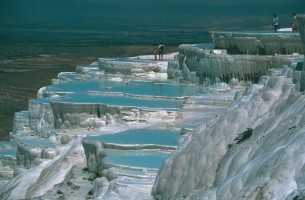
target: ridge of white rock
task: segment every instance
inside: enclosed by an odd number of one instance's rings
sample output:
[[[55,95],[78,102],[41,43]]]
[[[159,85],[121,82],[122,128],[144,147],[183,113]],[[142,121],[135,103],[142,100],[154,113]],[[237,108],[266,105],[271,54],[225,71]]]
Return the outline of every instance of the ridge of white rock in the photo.
[[[284,30],[275,33],[273,32],[266,32],[236,31],[232,31],[228,32],[224,31],[214,31],[210,32],[212,39],[216,49],[225,49],[231,54],[249,54],[256,55],[254,54],[263,55],[288,54],[296,53],[300,54],[304,54],[304,51],[299,33],[295,33],[290,30]]]
[[[159,171],[152,192],[153,196],[157,199],[207,199],[211,200],[240,199],[305,199],[304,174],[305,163],[303,158],[305,153],[304,143],[305,131],[304,123],[305,119],[305,96],[297,90],[295,85],[287,70],[283,68],[267,76],[262,76],[258,84],[253,84],[242,94],[237,94],[236,98],[228,108],[225,114],[210,128],[203,131],[199,130],[194,138],[187,143],[179,147],[164,164]],[[305,48],[304,26],[305,22],[305,15],[299,15],[298,19],[302,40]]]
[[[72,167],[78,165],[83,165],[84,162],[83,157],[84,152],[83,150],[80,139],[73,141],[63,148],[58,156],[51,160],[46,160],[37,166],[30,169],[16,176],[10,183],[3,187],[0,191],[0,195],[1,199],[23,199],[32,198],[43,195],[47,191],[53,188],[57,184],[61,183],[70,172]]]
[[[179,46],[179,52],[177,56],[177,60],[173,60],[169,61],[167,72],[170,79],[180,78],[187,81],[208,85],[220,82],[231,83],[233,79],[246,82],[257,82],[260,76],[264,75],[268,69],[292,65],[296,66],[298,61],[302,60],[304,56],[296,53],[288,55],[236,55],[228,54],[226,50],[216,49],[208,49],[200,46],[183,44]]]

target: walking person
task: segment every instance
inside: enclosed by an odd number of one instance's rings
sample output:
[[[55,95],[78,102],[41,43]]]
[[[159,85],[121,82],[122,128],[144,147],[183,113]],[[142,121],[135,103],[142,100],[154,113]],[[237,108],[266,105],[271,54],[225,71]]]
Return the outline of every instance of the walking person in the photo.
[[[297,27],[298,29],[297,24],[296,13],[292,13],[292,23],[291,21],[292,25],[292,32],[297,32]]]
[[[280,28],[279,17],[275,14],[273,14],[273,27],[275,32],[278,32],[276,31]]]

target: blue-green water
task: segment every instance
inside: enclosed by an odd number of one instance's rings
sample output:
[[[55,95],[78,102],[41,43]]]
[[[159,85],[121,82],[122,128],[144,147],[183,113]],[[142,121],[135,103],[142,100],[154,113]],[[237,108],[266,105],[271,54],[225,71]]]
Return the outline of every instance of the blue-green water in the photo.
[[[5,146],[9,146],[10,144],[10,142],[8,141],[0,141],[0,148]]]
[[[11,156],[12,157],[16,157],[16,148],[8,148],[6,149],[0,149],[0,155]]]
[[[88,136],[87,139],[89,140],[93,140],[100,141],[106,143],[127,144],[153,144],[171,146],[178,146],[178,141],[180,136],[180,132],[178,131],[173,130],[153,129],[136,129],[134,130],[130,130],[114,134],[107,134],[96,136]]]
[[[207,93],[208,89],[201,86],[193,85],[189,84],[181,85],[175,85],[168,82],[137,81],[118,82],[107,80],[88,80],[86,81],[72,81],[62,84],[47,86],[46,90],[50,92],[60,92],[64,93],[71,92],[81,92],[83,93],[91,91],[98,92],[117,92],[126,93],[134,95],[162,96],[167,97],[173,97],[192,96]]]
[[[11,143],[8,141],[0,141],[0,155],[4,155],[14,157],[16,157],[16,148],[11,146]]]
[[[157,169],[160,168],[169,155],[169,154],[165,152],[153,151],[146,151],[148,152],[142,151],[135,152],[123,151],[115,151],[110,153],[110,154],[106,156],[105,161],[106,162],[111,164],[128,166],[135,167],[153,168]]]
[[[72,93],[55,99],[43,98],[31,100],[33,102],[44,103],[55,102],[71,104],[78,104],[76,103],[85,104],[90,103],[101,104],[105,104],[113,106],[123,106],[132,107],[145,108],[167,110],[175,110],[180,109],[183,102],[182,100],[161,99],[157,98],[140,98],[121,95],[103,95],[83,93]]]
[[[187,96],[195,96],[205,94],[210,91],[207,88],[200,86],[189,84],[181,85],[183,84],[176,85],[169,82],[138,81],[128,81],[126,82],[122,81],[118,82],[105,79],[94,80],[93,79],[80,81],[73,80],[60,84],[54,84],[46,87],[46,92],[61,94],[60,97],[45,98],[35,99],[30,101],[42,103],[56,102],[67,103],[96,103],[117,106],[126,106],[157,109],[178,109],[183,105],[183,100],[179,100],[179,98]]]

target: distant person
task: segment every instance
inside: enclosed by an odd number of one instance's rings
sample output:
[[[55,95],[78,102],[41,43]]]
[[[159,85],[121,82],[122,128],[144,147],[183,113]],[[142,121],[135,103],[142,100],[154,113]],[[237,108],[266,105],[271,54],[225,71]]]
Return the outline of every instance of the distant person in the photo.
[[[163,60],[164,49],[164,45],[162,42],[159,46],[159,60]]]
[[[157,46],[154,46],[153,52],[154,54],[154,61],[156,61],[157,60],[158,48]]]
[[[280,27],[279,19],[276,14],[273,14],[273,18],[274,16],[273,21],[273,27],[275,32],[277,32],[277,31]]]
[[[292,23],[291,21],[292,25],[292,32],[297,32],[297,27],[298,29],[297,25],[298,26],[297,24],[296,13],[292,13]]]

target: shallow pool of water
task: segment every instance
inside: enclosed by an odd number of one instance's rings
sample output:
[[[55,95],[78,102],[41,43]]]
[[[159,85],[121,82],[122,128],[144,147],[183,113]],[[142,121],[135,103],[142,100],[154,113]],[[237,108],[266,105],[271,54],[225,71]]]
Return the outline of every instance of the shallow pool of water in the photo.
[[[126,144],[152,144],[170,146],[178,146],[178,142],[180,135],[180,131],[173,130],[151,129],[135,129],[113,134],[107,134],[96,136],[88,136],[87,139],[89,140],[93,140],[100,141],[104,143]]]
[[[52,102],[55,102],[71,104],[79,104],[77,103],[89,104],[93,103],[98,104],[104,104],[114,106],[119,106],[134,107],[146,109],[169,110],[177,110],[181,108],[183,101],[181,100],[172,99],[154,98],[140,98],[123,95],[113,95],[89,93],[70,93],[72,94],[67,94],[63,96],[54,98],[46,98],[34,99],[30,101],[44,104]]]
[[[16,148],[12,146],[10,142],[8,141],[0,141],[0,155],[5,155],[7,156],[16,157]]]
[[[0,149],[0,155],[8,156],[12,157],[16,157],[16,148],[14,148],[10,147],[12,148]]]
[[[159,169],[169,155],[170,154],[166,152],[156,151],[114,151],[108,154],[104,159],[104,161],[110,164],[127,166],[143,168],[152,168]]]
[[[127,93],[133,95],[156,96],[173,97],[194,96],[207,93],[208,89],[200,86],[189,84],[181,85],[183,84],[176,85],[166,82],[139,81],[133,81],[121,82],[106,80],[90,80],[86,81],[70,81],[63,84],[56,84],[49,86],[47,86],[46,91],[53,92],[64,93],[79,92],[84,93],[88,92],[121,93]]]

